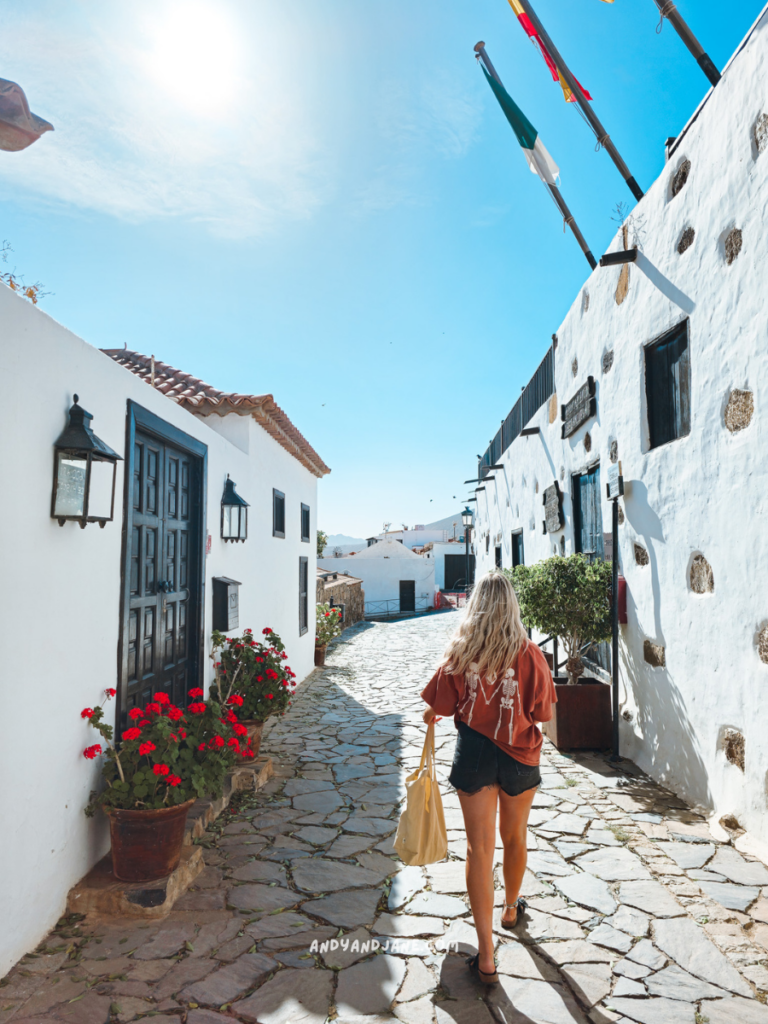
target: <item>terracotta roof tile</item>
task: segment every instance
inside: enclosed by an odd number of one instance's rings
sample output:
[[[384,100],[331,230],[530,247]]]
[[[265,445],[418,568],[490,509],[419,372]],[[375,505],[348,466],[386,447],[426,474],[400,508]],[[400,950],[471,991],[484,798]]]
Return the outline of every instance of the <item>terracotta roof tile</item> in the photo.
[[[215,415],[224,416],[230,413],[250,415],[287,451],[318,478],[327,474],[331,471],[270,395],[247,395],[223,392],[202,381],[167,364],[126,348],[122,349],[102,349],[101,351],[150,385],[188,410],[201,416]]]

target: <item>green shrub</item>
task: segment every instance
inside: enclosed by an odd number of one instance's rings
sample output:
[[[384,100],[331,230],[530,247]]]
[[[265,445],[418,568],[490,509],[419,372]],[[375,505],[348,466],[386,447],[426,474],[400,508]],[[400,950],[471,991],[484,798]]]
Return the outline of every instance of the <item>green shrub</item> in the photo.
[[[583,554],[576,554],[566,557],[554,556],[529,566],[520,565],[511,570],[503,570],[511,579],[516,590],[524,624],[546,634],[556,636],[565,648],[568,656],[566,667],[569,683],[577,683],[584,670],[581,653],[585,646],[605,641],[611,638],[610,593],[612,570],[611,562],[591,561]]]

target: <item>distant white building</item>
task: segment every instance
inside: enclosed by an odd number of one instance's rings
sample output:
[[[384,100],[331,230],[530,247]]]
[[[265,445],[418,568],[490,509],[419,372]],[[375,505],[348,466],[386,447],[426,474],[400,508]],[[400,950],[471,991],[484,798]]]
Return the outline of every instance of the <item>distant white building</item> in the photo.
[[[422,554],[422,557],[433,560],[435,569],[435,589],[448,591],[463,590],[467,582],[468,573],[470,585],[473,581],[475,557],[471,547],[468,560],[464,542],[454,541],[430,544]]]
[[[416,554],[403,544],[393,540],[383,540],[344,558],[344,569],[363,581],[366,615],[393,614],[411,611],[424,611],[433,604],[435,589],[435,561]],[[319,568],[338,571],[339,560],[332,558],[320,558],[317,563]]]
[[[405,547],[409,549],[423,546],[431,542],[443,542],[449,539],[448,531],[444,529],[431,529],[421,525],[417,525],[410,529],[392,530],[380,533],[376,538],[370,538],[369,544],[373,541],[380,542],[384,541],[401,543]]]

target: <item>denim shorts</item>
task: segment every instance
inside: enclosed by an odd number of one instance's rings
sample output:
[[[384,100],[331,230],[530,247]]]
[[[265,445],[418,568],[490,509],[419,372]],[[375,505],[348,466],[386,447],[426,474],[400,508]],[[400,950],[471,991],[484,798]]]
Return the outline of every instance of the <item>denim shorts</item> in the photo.
[[[508,754],[490,739],[460,721],[458,725],[458,730],[454,756],[449,782],[455,788],[469,795],[489,786],[498,784],[507,795],[516,796],[538,786],[541,781],[539,767],[523,764]]]

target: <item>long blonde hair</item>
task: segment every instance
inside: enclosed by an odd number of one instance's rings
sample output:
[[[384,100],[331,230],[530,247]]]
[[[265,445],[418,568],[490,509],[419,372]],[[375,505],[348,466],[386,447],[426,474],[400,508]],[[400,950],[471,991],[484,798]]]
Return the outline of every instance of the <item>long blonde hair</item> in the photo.
[[[479,674],[491,679],[499,678],[505,670],[513,665],[520,651],[526,647],[529,641],[521,619],[519,604],[511,581],[503,572],[491,570],[477,581],[468,602],[465,615],[446,648],[442,664],[451,674],[465,674],[472,664],[477,664]]]

